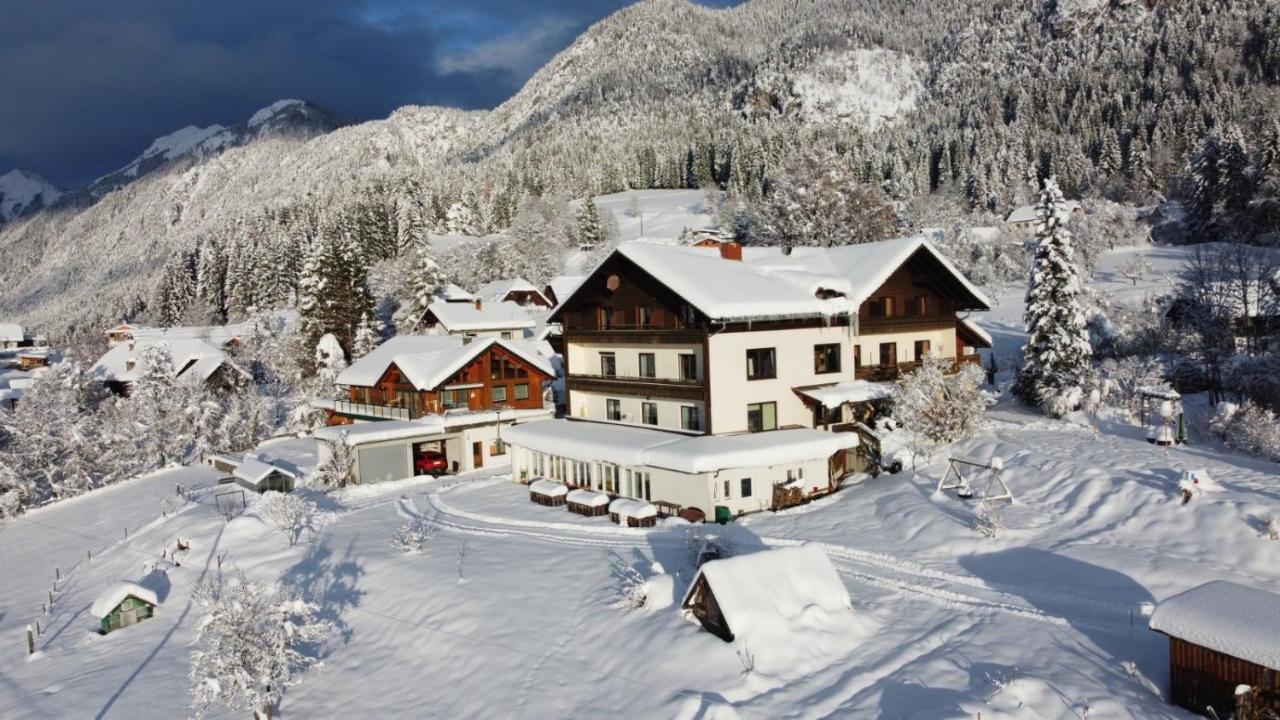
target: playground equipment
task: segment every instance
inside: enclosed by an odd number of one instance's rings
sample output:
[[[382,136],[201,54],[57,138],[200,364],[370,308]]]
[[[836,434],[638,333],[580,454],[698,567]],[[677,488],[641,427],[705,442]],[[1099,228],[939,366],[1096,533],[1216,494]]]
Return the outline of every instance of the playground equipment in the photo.
[[[1003,478],[1004,460],[996,455],[986,462],[959,456],[950,456],[947,470],[939,480],[937,488],[938,494],[953,489],[957,491],[957,496],[962,499],[971,499],[974,495],[974,488],[970,481],[971,476],[976,482],[978,474],[987,471],[987,479],[980,502],[984,506],[993,506],[1000,502],[1014,503],[1014,496]],[[963,468],[970,468],[970,477],[965,476]]]
[[[1180,394],[1170,389],[1146,387],[1138,387],[1135,392],[1140,401],[1140,421],[1147,430],[1147,441],[1165,447],[1186,442],[1186,428]]]

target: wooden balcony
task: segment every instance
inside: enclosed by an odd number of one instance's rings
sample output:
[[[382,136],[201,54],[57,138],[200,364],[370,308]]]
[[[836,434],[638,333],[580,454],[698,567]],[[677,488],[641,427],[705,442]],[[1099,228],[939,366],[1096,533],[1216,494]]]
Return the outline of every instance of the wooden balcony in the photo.
[[[882,318],[860,317],[858,324],[859,335],[888,334],[953,329],[956,325],[956,319],[953,315],[901,316]]]
[[[894,365],[884,365],[864,366],[856,370],[855,379],[880,382],[895,381],[901,376],[917,369],[921,363],[917,361],[903,362]],[[965,355],[958,358],[944,358],[952,363],[949,373],[958,372],[964,364],[981,364],[981,357],[978,353],[971,355]]]

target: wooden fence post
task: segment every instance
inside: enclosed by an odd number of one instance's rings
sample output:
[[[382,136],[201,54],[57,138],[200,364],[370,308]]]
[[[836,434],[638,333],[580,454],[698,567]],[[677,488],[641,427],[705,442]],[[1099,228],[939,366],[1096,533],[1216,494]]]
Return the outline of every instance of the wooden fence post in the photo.
[[[32,628],[29,624],[27,627],[27,638],[29,655],[33,655],[35,650],[34,643],[34,637]]]
[[[60,580],[60,568],[56,567],[55,568],[55,580]]]

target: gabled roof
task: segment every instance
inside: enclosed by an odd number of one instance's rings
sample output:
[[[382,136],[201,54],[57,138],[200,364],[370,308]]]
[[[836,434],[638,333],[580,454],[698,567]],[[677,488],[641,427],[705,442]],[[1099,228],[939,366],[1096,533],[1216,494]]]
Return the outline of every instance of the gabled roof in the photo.
[[[187,382],[206,381],[220,368],[227,365],[243,376],[247,373],[229,361],[222,350],[202,340],[193,338],[157,339],[136,339],[132,344],[120,344],[113,347],[90,368],[90,376],[102,381],[135,382],[145,371],[144,354],[147,349],[157,344],[166,344],[172,357],[176,380]]]
[[[1159,602],[1148,623],[1151,629],[1209,649],[1276,670],[1280,670],[1280,595],[1226,581],[1212,581]]]
[[[788,251],[777,247],[745,247],[741,261],[723,259],[717,249],[675,246],[646,242],[629,242],[618,247],[615,253],[631,261],[713,321],[735,321],[848,316],[857,312],[858,307],[889,279],[891,275],[920,252],[936,260],[967,296],[970,309],[989,309],[990,302],[982,292],[968,280],[923,235],[871,243],[828,248],[800,247]]]
[[[104,590],[95,600],[91,607],[91,615],[99,619],[107,617],[113,611],[126,599],[131,596],[135,597],[153,606],[159,604],[157,593],[151,589],[135,582],[125,581],[117,581]]]
[[[439,297],[448,302],[469,302],[474,300],[476,296],[457,285],[449,283],[437,293]]]
[[[467,342],[464,338],[448,335],[402,335],[391,338],[339,374],[336,381],[340,385],[373,386],[393,364],[398,367],[408,381],[420,390],[432,390],[470,363],[482,353],[495,346],[499,346],[524,360],[538,370],[551,377],[555,377],[555,371],[549,360],[538,352],[535,346],[522,340],[490,338],[479,338]]]
[[[528,292],[538,294],[541,298],[541,291],[523,278],[511,278],[492,281],[479,288],[475,294],[479,297],[489,300],[503,300],[510,292]]]
[[[473,303],[462,303],[437,301],[428,306],[428,311],[448,332],[475,332],[509,330],[521,330],[534,327],[537,321],[526,309],[512,302],[502,302],[482,303],[481,308],[476,308]]]
[[[242,458],[232,473],[235,477],[257,485],[274,473],[280,473],[288,477],[296,479],[296,474],[284,468],[253,458]]]
[[[686,605],[702,578],[706,580],[730,632],[739,640],[762,636],[785,638],[790,631],[812,627],[826,616],[848,614],[853,606],[847,589],[824,551],[816,545],[808,544],[756,552],[729,558],[709,561],[701,566],[681,604]]]

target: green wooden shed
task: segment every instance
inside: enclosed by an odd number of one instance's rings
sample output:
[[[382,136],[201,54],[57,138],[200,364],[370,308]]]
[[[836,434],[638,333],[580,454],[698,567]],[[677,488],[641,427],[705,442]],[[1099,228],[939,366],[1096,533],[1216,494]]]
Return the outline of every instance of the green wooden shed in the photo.
[[[100,633],[106,634],[118,629],[135,624],[153,616],[158,602],[157,594],[152,590],[134,582],[120,581],[113,584],[96,599],[91,609],[91,614],[100,620]]]

